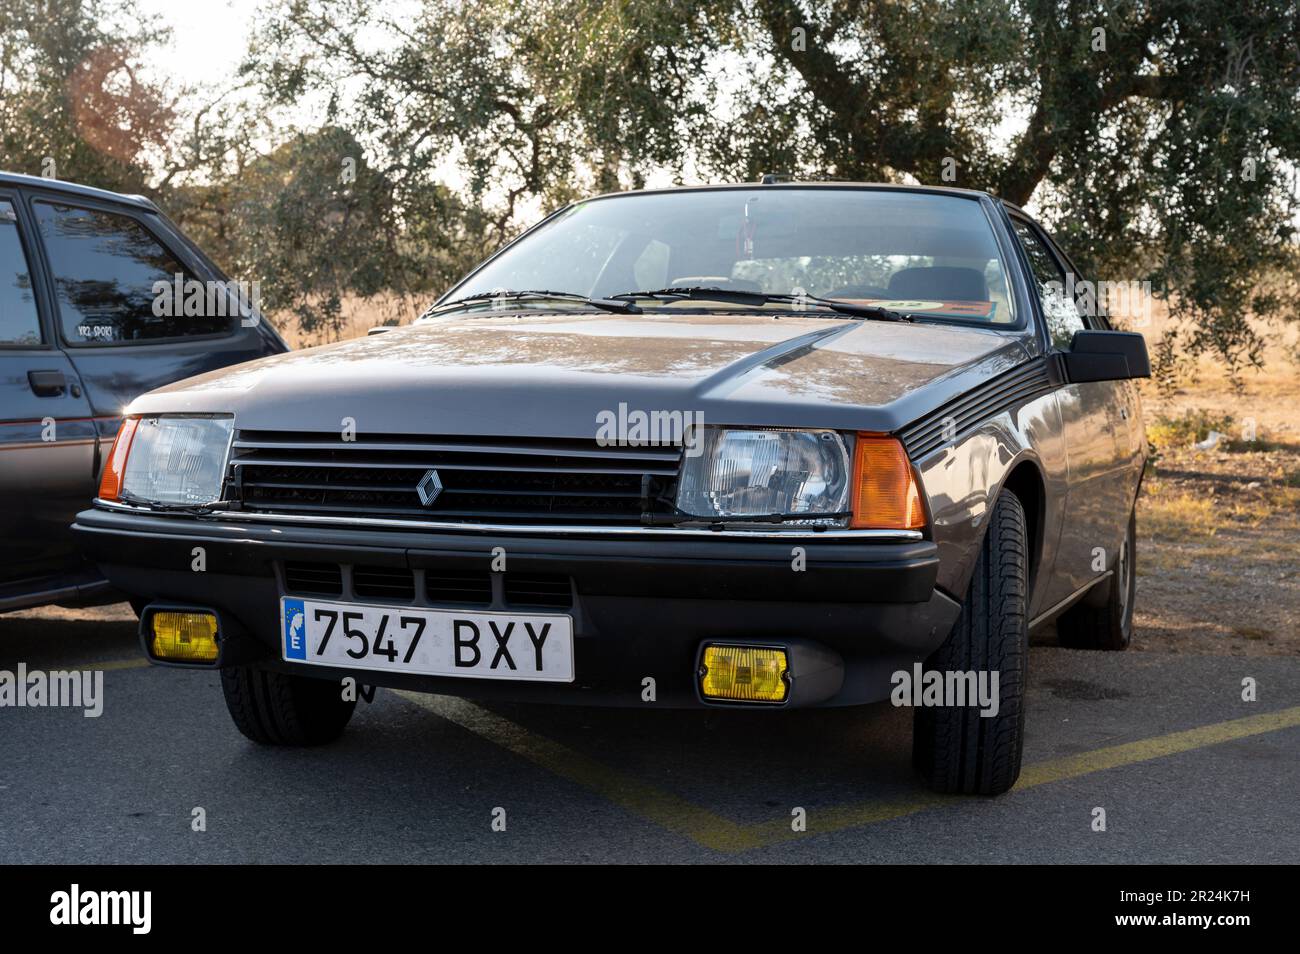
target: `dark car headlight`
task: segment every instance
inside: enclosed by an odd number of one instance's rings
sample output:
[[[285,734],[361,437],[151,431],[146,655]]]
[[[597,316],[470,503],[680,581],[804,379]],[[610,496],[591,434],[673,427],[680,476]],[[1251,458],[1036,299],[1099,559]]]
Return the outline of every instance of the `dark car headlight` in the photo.
[[[849,490],[852,462],[842,435],[832,430],[754,429],[705,426],[699,455],[686,456],[678,487],[677,506],[683,512],[703,518],[754,517],[777,515],[803,516],[820,523],[842,524],[849,505]]]

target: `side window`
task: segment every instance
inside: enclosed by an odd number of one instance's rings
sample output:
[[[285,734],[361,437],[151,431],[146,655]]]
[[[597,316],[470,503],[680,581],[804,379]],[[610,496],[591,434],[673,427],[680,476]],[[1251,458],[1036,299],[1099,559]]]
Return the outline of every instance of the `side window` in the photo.
[[[42,339],[38,314],[27,260],[18,230],[17,212],[10,200],[0,199],[0,346],[15,345],[27,346],[40,344]]]
[[[233,319],[208,306],[204,294],[189,295],[194,282],[179,261],[145,228],[129,216],[43,201],[35,203],[36,215],[53,273],[64,339],[72,345],[103,344],[221,333],[231,330]]]
[[[1017,219],[1013,219],[1014,226],[1030,262],[1052,344],[1059,348],[1068,348],[1076,331],[1084,330],[1085,323],[1074,301],[1066,293],[1065,275],[1049,250],[1026,223]]]

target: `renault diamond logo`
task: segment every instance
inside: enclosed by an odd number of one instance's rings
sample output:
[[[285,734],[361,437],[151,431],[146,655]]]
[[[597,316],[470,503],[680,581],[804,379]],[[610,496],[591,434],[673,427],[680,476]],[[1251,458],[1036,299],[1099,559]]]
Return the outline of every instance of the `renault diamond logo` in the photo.
[[[436,470],[430,468],[422,477],[417,485],[416,490],[422,505],[428,507],[434,503],[443,490],[443,484]]]

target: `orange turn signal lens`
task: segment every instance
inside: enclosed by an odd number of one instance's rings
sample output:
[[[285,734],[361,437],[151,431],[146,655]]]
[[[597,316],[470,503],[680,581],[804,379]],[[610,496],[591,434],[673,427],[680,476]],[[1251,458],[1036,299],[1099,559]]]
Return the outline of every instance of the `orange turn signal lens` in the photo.
[[[108,501],[120,501],[124,473],[131,443],[138,423],[138,418],[128,418],[123,421],[116,436],[100,481],[98,498]]]
[[[901,442],[890,436],[859,433],[856,440],[852,489],[852,528],[917,530],[925,526],[925,516],[919,488],[911,463]]]

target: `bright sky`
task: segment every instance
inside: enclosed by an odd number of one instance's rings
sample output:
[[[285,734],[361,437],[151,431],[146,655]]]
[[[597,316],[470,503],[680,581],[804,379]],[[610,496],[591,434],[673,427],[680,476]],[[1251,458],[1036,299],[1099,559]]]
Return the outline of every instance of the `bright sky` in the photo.
[[[257,0],[205,0],[201,3],[178,4],[173,0],[137,0],[141,11],[157,23],[172,28],[172,46],[154,66],[160,76],[171,78],[185,84],[205,84],[219,85],[231,79],[246,49],[249,29],[258,4]]]

